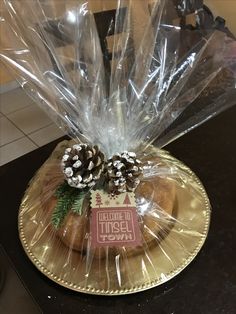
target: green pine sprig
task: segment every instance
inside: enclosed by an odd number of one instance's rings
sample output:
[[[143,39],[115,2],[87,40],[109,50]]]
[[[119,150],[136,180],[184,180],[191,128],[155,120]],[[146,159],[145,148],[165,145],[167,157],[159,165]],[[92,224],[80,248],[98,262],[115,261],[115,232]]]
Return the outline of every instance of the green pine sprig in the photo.
[[[53,225],[56,229],[58,229],[63,221],[68,212],[73,201],[66,194],[62,197],[58,198],[57,203],[57,204],[54,209],[51,220]]]
[[[82,215],[82,210],[83,206],[82,208],[84,197],[85,195],[81,193],[81,194],[77,196],[77,197],[74,201],[72,205],[71,210],[75,213],[80,214],[78,215]]]
[[[59,186],[55,192],[55,196],[57,197],[57,204],[54,209],[51,220],[53,226],[57,229],[60,227],[66,216],[70,210],[80,215],[82,214],[83,205],[83,201],[85,196],[87,192],[87,190],[83,190],[83,191],[77,189],[69,186],[66,181]]]
[[[57,189],[55,192],[55,196],[59,198],[60,197],[62,197],[65,193],[69,193],[71,189],[71,188],[65,180]]]

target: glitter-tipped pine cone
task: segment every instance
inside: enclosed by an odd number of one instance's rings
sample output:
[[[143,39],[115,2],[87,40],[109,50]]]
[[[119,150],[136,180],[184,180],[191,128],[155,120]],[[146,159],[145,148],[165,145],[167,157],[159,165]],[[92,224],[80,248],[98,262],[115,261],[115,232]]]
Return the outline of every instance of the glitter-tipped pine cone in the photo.
[[[108,160],[107,167],[107,173],[109,188],[110,193],[120,193],[124,192],[129,191],[129,192],[134,191],[140,182],[139,178],[142,173],[143,169],[142,168],[141,161],[136,158],[136,154],[133,152],[124,152],[121,154],[115,154],[112,158]]]
[[[63,172],[68,183],[72,187],[80,189],[89,188],[93,187],[99,179],[104,169],[104,155],[97,146],[92,146],[85,144],[77,144],[72,147],[66,149],[64,155],[62,159],[62,164]]]

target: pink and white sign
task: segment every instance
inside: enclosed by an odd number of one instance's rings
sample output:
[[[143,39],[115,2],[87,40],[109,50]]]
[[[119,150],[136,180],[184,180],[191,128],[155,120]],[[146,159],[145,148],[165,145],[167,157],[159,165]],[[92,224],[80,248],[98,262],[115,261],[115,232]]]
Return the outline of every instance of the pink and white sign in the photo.
[[[91,200],[92,213],[91,224],[92,247],[113,246],[126,246],[128,247],[141,245],[141,238],[137,215],[135,199],[134,193],[123,193],[119,195],[113,195],[105,193],[104,191],[96,190],[97,191],[92,191]]]

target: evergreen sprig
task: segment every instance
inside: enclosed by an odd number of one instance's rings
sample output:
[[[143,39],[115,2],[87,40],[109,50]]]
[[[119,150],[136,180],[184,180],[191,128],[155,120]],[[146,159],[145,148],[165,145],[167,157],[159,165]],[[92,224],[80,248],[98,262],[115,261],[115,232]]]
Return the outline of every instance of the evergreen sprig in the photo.
[[[75,213],[79,214],[80,216],[82,213],[82,207],[84,198],[84,194],[81,193],[74,201],[72,205],[71,210]]]
[[[61,197],[66,193],[71,191],[71,187],[68,185],[66,181],[64,181],[57,189],[55,192],[55,196],[59,198],[60,197]]]
[[[57,203],[52,214],[52,216],[51,221],[53,226],[57,229],[60,227],[65,217],[70,210],[71,210],[76,213],[81,215],[82,213],[82,208],[83,202],[85,195],[87,192],[87,190],[82,191],[72,187],[70,187],[67,183],[66,181],[59,186],[55,192],[55,196],[57,197]]]

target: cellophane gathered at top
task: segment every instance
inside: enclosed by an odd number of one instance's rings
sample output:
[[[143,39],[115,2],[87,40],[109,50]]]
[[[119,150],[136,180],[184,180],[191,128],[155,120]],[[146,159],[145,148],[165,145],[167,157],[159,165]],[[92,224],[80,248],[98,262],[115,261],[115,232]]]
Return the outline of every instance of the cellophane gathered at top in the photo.
[[[9,67],[23,89],[52,119],[72,140],[61,142],[38,172],[31,183],[22,202],[21,221],[28,235],[27,250],[33,254],[38,263],[52,279],[72,289],[94,293],[127,293],[142,290],[168,280],[185,267],[191,260],[204,242],[209,224],[209,203],[203,187],[193,172],[161,148],[236,103],[236,43],[232,34],[220,30],[208,23],[201,8],[194,9],[195,1],[175,0],[144,1],[134,0],[101,1],[67,0],[24,1],[16,0],[3,0],[1,22],[3,33],[0,53],[1,61]],[[131,211],[137,228],[137,243],[131,245],[127,242],[94,245],[91,241],[93,206],[104,209],[121,208],[120,211],[134,207],[136,211]]]

